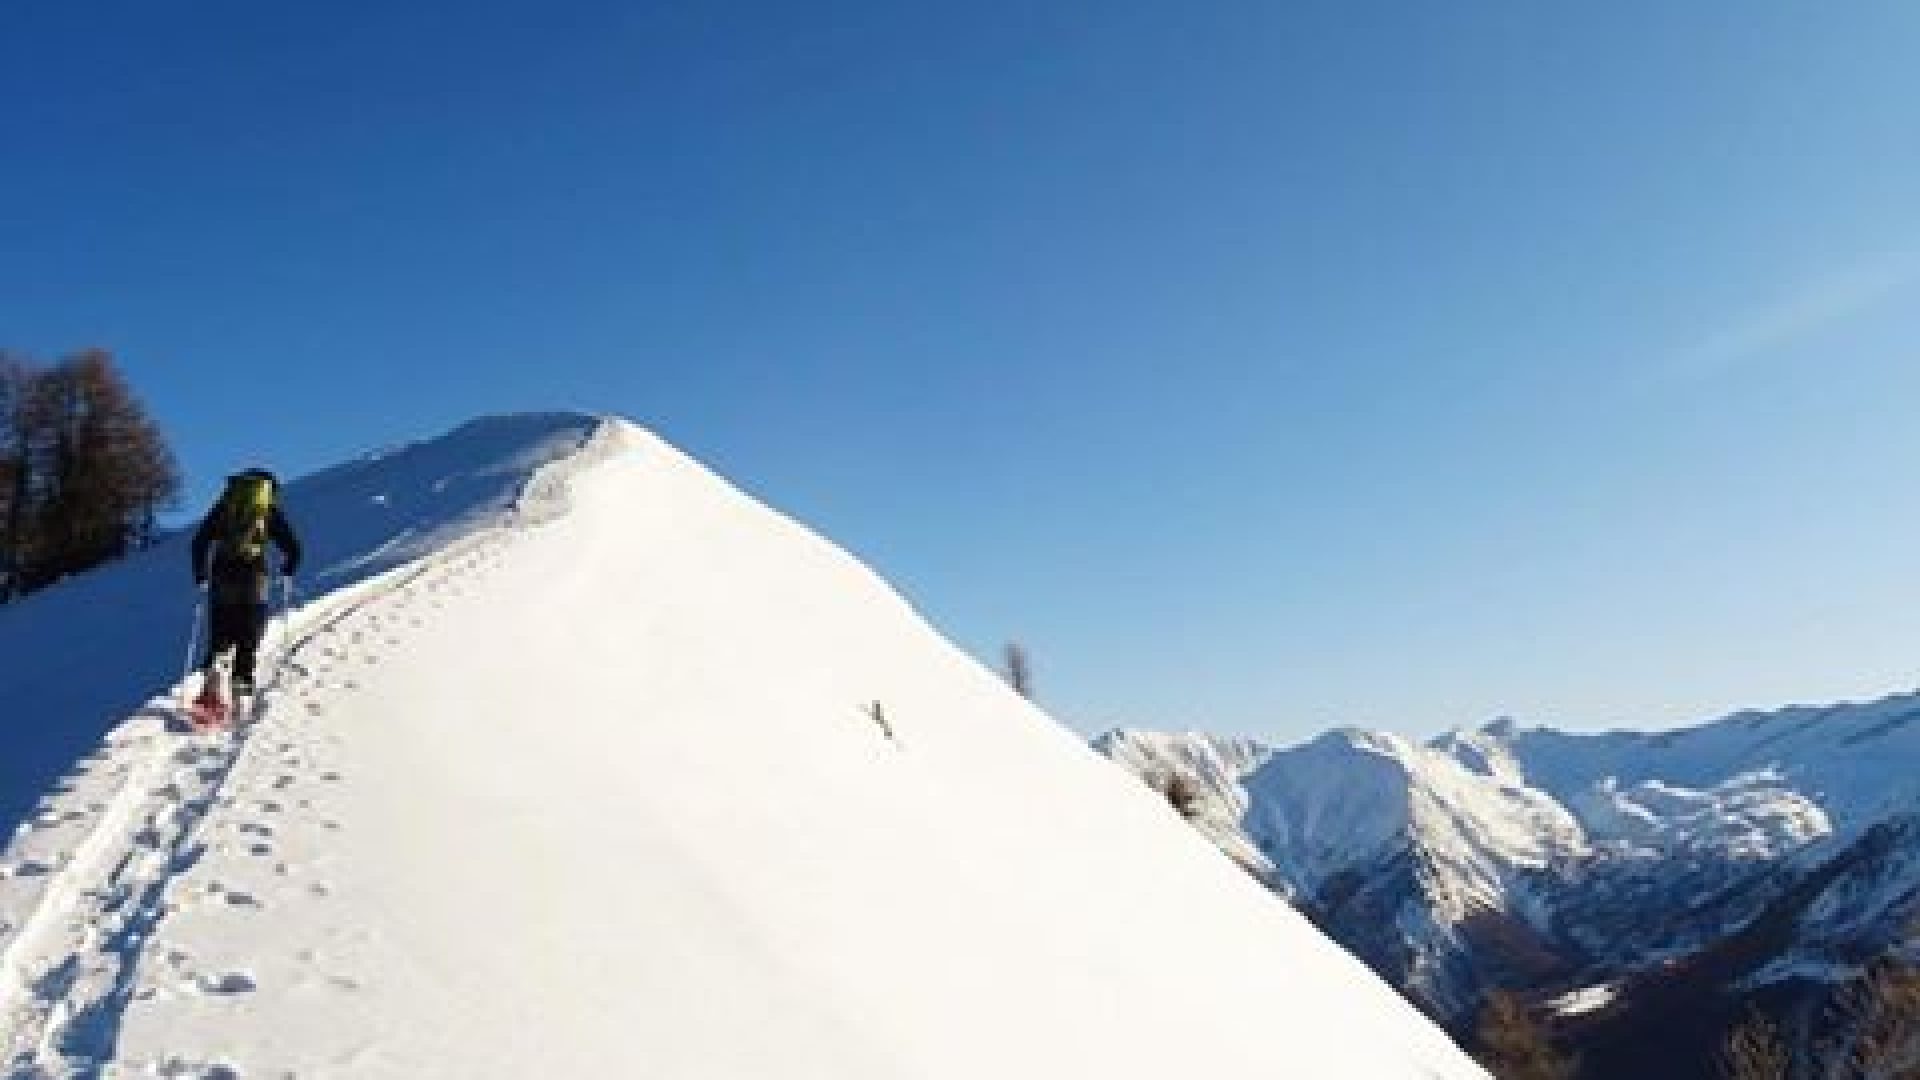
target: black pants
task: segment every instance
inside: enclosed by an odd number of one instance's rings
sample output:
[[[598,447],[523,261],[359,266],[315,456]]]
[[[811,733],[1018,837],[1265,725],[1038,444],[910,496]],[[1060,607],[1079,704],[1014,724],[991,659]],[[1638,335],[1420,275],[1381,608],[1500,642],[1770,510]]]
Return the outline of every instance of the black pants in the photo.
[[[210,668],[215,658],[228,649],[234,650],[233,676],[235,681],[252,684],[259,645],[268,621],[268,605],[252,603],[226,603],[217,601],[212,605],[210,636],[202,667]]]

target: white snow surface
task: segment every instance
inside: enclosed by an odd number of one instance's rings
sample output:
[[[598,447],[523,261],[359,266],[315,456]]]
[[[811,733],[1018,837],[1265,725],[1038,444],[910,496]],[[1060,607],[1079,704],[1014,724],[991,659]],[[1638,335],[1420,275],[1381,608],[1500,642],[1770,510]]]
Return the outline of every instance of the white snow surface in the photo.
[[[1561,995],[1549,1001],[1546,1006],[1560,1016],[1574,1016],[1598,1011],[1610,1005],[1618,996],[1619,988],[1616,983],[1606,983],[1581,988]]]
[[[356,464],[289,489],[288,509],[313,542],[318,594],[273,632],[264,662],[271,691],[253,723],[226,737],[171,731],[179,692],[162,678],[186,559],[174,545],[0,612],[0,678],[0,701],[62,731],[106,727],[26,809],[0,862],[0,1039],[9,1076],[833,1078],[1274,1076],[1458,1079],[1485,1075],[1400,997],[1197,837],[1158,797],[1096,755],[943,639],[876,576],[831,544],[746,497],[658,439],[618,419],[555,417],[464,431]],[[109,677],[79,688],[44,675],[75,656]],[[108,724],[107,704],[143,685],[150,701]]]

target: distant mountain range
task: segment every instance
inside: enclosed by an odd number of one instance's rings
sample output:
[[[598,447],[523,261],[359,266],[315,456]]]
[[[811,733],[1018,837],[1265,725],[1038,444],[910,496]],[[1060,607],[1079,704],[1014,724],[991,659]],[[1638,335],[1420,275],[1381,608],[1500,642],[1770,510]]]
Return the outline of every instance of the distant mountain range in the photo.
[[[1791,1027],[1808,1024],[1834,986],[1904,940],[1920,899],[1920,693],[1868,703],[1744,712],[1680,731],[1583,734],[1497,723],[1419,743],[1381,732],[1345,728],[1284,750],[1240,738],[1119,730],[1095,739],[1097,749],[1160,786],[1180,789],[1192,820],[1222,847],[1442,1022],[1464,1031],[1488,988],[1518,988],[1548,1007],[1590,1076],[1707,1077],[1728,1027],[1756,1006]]]

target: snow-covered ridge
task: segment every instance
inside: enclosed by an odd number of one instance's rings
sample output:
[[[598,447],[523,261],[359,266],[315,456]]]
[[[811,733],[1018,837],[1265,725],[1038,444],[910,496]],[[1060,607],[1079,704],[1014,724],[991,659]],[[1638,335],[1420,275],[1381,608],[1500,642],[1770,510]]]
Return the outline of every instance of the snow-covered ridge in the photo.
[[[1768,776],[1817,804],[1838,830],[1853,832],[1920,798],[1920,779],[1908,765],[1920,751],[1920,693],[1905,693],[1872,702],[1821,707],[1796,706],[1772,711],[1747,711],[1691,727],[1660,732],[1565,733],[1546,728],[1512,729],[1498,740],[1525,768],[1535,783],[1560,794],[1591,790],[1609,776],[1621,788],[1653,781],[1698,791],[1718,788],[1739,776]]]
[[[0,670],[0,708],[10,720],[7,753],[0,755],[0,823],[20,822],[38,798],[121,717],[180,676],[195,598],[184,532],[122,561],[0,609],[0,654],[11,658]],[[480,417],[436,439],[401,446],[288,482],[283,501],[307,548],[301,583],[315,601],[342,598],[357,585],[437,552],[453,549],[471,534],[503,525],[541,467],[574,454],[602,422],[595,416],[570,413]]]
[[[0,673],[0,701],[29,701],[49,728],[92,730],[77,746],[48,740],[65,781],[9,773],[21,828],[0,859],[0,1036],[9,1075],[348,1075],[364,1077],[607,1075],[701,1078],[1157,1077],[1175,1073],[1465,1079],[1483,1074],[1389,989],[1205,845],[1175,815],[946,641],[873,572],[811,531],[748,498],[654,436],[615,418],[503,418],[357,461],[289,486],[287,508],[308,536],[315,593],[270,639],[268,703],[255,724],[232,738],[190,738],[168,729],[189,592],[181,553],[158,551],[0,614],[0,646],[49,668],[76,647],[105,685],[81,692],[14,668]]]

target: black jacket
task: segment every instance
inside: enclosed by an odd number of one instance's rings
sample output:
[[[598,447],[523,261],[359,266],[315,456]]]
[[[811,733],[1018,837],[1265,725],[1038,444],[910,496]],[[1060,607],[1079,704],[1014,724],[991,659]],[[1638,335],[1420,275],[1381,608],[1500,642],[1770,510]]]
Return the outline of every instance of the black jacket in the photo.
[[[193,570],[196,582],[207,581],[209,572],[214,600],[219,603],[243,603],[264,604],[268,602],[268,570],[264,554],[253,559],[240,554],[220,551],[215,545],[219,508],[217,503],[197,528],[192,543]],[[301,559],[301,549],[296,534],[277,505],[269,509],[267,521],[268,538],[281,552],[281,573],[290,576],[295,573]]]

